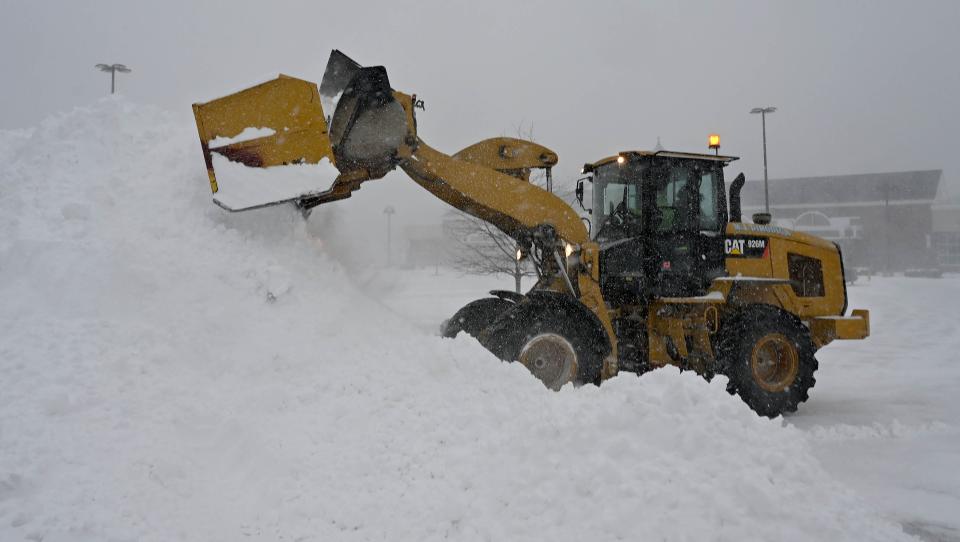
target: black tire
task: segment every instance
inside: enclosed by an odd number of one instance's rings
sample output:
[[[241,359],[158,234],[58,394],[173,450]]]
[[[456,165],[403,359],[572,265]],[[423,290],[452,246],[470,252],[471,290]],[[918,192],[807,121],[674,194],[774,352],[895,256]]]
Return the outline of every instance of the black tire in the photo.
[[[499,298],[483,298],[471,302],[460,309],[449,319],[444,322],[441,327],[441,333],[443,337],[452,338],[463,331],[476,338],[482,330],[499,316],[512,307],[515,303]]]
[[[549,388],[556,390],[571,380],[577,385],[600,383],[603,360],[601,342],[605,337],[597,337],[588,326],[578,325],[577,321],[562,313],[540,312],[520,325],[519,332],[507,342],[501,356],[508,361],[519,361]],[[576,369],[567,371],[559,358],[549,356],[551,349],[564,350],[569,349]]]
[[[808,399],[810,390],[815,384],[815,373],[818,367],[814,346],[804,325],[792,316],[774,307],[760,305],[749,308],[725,322],[720,330],[717,351],[720,363],[719,372],[728,376],[728,392],[737,395],[758,414],[772,418],[785,413],[796,411],[800,403]]]

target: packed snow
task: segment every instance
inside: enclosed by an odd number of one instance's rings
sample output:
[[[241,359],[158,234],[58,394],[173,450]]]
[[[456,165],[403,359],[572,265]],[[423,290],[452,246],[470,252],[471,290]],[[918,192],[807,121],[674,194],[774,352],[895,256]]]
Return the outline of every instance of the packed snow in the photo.
[[[722,377],[709,383],[692,374],[666,368],[638,378],[624,374],[598,387],[548,391],[519,365],[500,363],[470,338],[441,339],[436,325],[460,305],[483,294],[482,281],[439,270],[351,272],[332,256],[323,237],[291,209],[279,207],[233,215],[213,206],[192,119],[112,98],[49,119],[31,131],[0,132],[0,372],[0,540],[188,540],[907,540],[911,534],[956,537],[958,429],[954,395],[958,385],[956,317],[952,303],[960,293],[957,279],[879,279],[851,287],[852,306],[873,309],[873,338],[826,348],[810,403],[789,419],[762,419],[725,391]]]

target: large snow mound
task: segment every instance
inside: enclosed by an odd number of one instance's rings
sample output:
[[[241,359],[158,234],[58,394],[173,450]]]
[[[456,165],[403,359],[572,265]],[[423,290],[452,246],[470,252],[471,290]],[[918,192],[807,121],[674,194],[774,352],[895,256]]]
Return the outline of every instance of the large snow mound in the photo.
[[[885,540],[905,537],[899,527],[880,517],[825,473],[799,430],[759,417],[724,391],[724,383],[664,369],[638,378],[623,375],[602,386],[549,392],[518,365],[500,363],[470,339],[447,340],[424,333],[362,294],[293,211],[278,208],[231,216],[212,204],[191,118],[111,99],[55,117],[30,131],[0,133],[0,375],[0,540],[16,540],[469,540]]]

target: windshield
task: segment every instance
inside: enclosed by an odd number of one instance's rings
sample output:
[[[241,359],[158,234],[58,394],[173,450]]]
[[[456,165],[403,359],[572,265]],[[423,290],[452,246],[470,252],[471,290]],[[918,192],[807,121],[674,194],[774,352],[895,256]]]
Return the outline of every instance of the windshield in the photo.
[[[593,178],[593,213],[597,224],[602,226],[609,223],[612,216],[616,216],[618,223],[632,218],[639,219],[641,206],[639,188],[639,181],[641,173],[646,166],[642,164],[630,164],[623,166],[613,163],[596,168]]]
[[[595,230],[598,237],[604,229],[614,228],[641,231],[643,208],[641,201],[642,187],[652,192],[650,228],[662,232],[688,230],[717,231],[721,228],[720,201],[722,179],[715,165],[692,160],[661,160],[654,163],[649,160],[630,162],[623,165],[612,163],[595,168],[593,182],[593,210],[596,222],[600,227]]]

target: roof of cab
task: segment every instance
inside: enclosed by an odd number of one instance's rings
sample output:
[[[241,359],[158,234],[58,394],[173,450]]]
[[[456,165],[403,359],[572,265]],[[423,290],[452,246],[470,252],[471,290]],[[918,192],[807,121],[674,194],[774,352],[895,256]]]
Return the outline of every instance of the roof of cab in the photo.
[[[595,162],[586,164],[592,168],[597,167],[615,161],[621,156],[627,156],[632,155],[640,157],[661,157],[704,160],[709,161],[723,162],[725,166],[728,163],[739,159],[739,157],[731,156],[708,154],[671,151],[664,150],[656,151],[632,150],[620,152],[616,155],[604,158]]]

